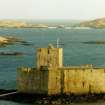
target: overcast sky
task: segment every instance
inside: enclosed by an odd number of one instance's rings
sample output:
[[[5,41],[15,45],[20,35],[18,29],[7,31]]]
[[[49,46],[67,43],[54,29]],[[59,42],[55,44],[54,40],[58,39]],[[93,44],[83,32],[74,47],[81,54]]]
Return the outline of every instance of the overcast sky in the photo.
[[[105,17],[105,0],[0,0],[0,19],[33,19],[79,19],[92,19]]]

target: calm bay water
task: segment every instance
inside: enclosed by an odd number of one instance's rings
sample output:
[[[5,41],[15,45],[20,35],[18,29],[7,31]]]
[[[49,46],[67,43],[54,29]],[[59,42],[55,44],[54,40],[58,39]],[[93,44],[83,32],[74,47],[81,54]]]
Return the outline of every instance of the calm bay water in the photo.
[[[103,29],[97,29],[84,30],[80,29],[76,30],[64,29],[26,29],[14,29],[16,28],[10,29],[5,29],[0,29],[0,35],[3,36],[11,36],[19,38],[29,42],[30,43],[34,44],[30,46],[25,46],[18,43],[14,45],[12,45],[2,48],[0,48],[0,51],[13,51],[22,52],[26,54],[22,56],[0,56],[0,89],[16,89],[16,68],[19,67],[24,66],[35,67],[36,65],[36,56],[35,58],[36,53],[36,49],[39,47],[47,47],[49,43],[56,45],[56,41],[59,37],[60,43],[64,44],[59,47],[62,47],[64,51],[64,65],[75,65],[92,64],[96,66],[105,67],[105,44],[85,44],[81,42],[92,41],[101,41],[99,40],[105,41],[105,30]],[[23,105],[25,104],[21,104],[4,101],[0,101],[0,105]],[[102,103],[102,105],[104,105],[105,103]],[[93,104],[88,104],[91,105],[95,105]]]

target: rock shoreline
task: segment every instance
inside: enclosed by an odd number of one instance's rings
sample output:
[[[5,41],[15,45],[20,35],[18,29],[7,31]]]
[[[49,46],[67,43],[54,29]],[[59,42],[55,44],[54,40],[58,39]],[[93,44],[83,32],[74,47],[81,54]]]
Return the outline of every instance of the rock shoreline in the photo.
[[[16,102],[21,103],[25,103],[34,104],[43,105],[41,104],[46,105],[50,105],[48,104],[52,105],[50,104],[55,105],[55,104],[59,105],[64,104],[79,103],[85,103],[83,102],[88,103],[92,103],[101,102],[105,102],[105,94],[95,94],[79,95],[72,95],[74,94],[66,95],[62,94],[64,95],[55,95],[51,96],[39,94],[28,94],[16,92],[18,93],[11,95],[3,97],[0,97],[0,100],[4,100]],[[14,92],[18,90],[0,90],[0,94],[8,93],[9,92]]]

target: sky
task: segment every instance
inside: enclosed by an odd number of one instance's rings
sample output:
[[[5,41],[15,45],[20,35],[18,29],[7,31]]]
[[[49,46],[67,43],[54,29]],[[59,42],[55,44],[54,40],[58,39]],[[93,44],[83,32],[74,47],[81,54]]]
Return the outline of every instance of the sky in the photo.
[[[41,20],[48,19],[56,19],[73,20],[80,20],[82,19],[87,20],[92,19],[101,18],[105,17],[105,0],[0,0],[0,19],[43,19]]]

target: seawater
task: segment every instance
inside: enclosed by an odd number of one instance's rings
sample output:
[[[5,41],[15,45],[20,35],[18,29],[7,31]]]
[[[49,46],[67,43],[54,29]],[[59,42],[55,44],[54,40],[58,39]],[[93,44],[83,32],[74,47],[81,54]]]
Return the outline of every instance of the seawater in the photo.
[[[40,47],[47,47],[51,42],[56,48],[56,40],[59,38],[61,44],[63,44],[59,46],[62,47],[64,52],[63,55],[63,61],[65,66],[69,65],[72,66],[77,65],[92,64],[95,66],[105,67],[105,44],[85,44],[82,42],[93,41],[105,41],[105,30],[103,29],[88,29],[90,30],[84,29],[65,29],[61,28],[55,29],[41,29],[35,28],[37,29],[25,28],[20,29],[12,28],[1,28],[0,31],[0,36],[11,36],[27,41],[33,45],[27,46],[25,46],[19,43],[17,43],[13,45],[8,45],[10,46],[0,48],[1,53],[3,50],[4,52],[11,51],[22,52],[26,54],[22,56],[0,56],[0,89],[16,89],[16,74],[17,76],[16,70],[17,68],[22,66],[31,67],[35,67],[36,65],[36,49]],[[24,105],[22,104],[4,101],[0,101],[0,105]],[[103,102],[102,105],[104,104]],[[90,104],[93,105],[95,104]]]

